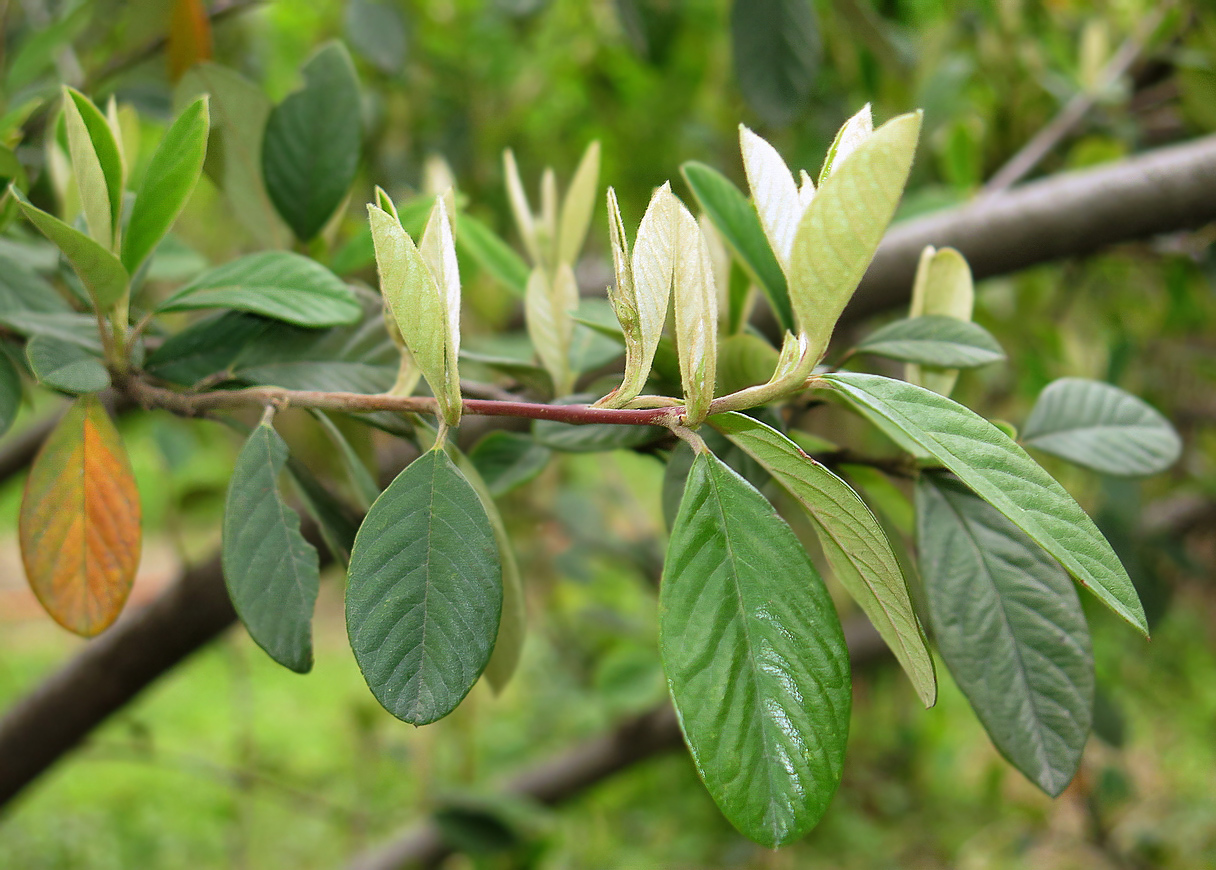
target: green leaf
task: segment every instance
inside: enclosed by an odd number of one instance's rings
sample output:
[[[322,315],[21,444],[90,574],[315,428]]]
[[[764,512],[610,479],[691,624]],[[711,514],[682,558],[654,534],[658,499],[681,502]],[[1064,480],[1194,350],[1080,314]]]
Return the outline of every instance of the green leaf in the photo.
[[[785,126],[804,108],[815,80],[820,58],[820,45],[818,27],[810,0],[734,0],[731,11],[731,32],[735,72],[741,90],[749,105],[765,122],[775,126]]]
[[[712,455],[702,453],[694,461],[668,547],[660,594],[660,646],[664,667],[681,726],[701,778],[724,815],[746,836],[768,847],[780,846],[798,838],[819,821],[840,781],[849,726],[851,699],[849,660],[840,626],[827,591],[795,535],[759,492]]]
[[[974,303],[974,283],[968,262],[957,250],[950,248],[938,250],[928,245],[922,252],[915,277],[909,316],[914,318],[937,315],[969,322],[972,318]],[[923,372],[918,364],[912,363],[905,367],[905,380],[947,396],[951,394],[959,373],[953,369]]]
[[[947,665],[1001,754],[1047,794],[1057,797],[1074,778],[1091,726],[1094,691],[1094,668],[1089,634],[1076,590],[1059,564],[994,508],[945,474],[923,475],[917,486],[918,542],[921,572],[936,643]]]
[[[185,206],[199,179],[206,152],[209,130],[208,98],[204,96],[189,105],[178,117],[163,137],[147,168],[128,221],[123,241],[122,262],[130,274],[135,274],[170,229]]]
[[[568,395],[573,387],[575,375],[570,365],[570,352],[573,329],[572,313],[578,306],[578,290],[574,275],[569,265],[563,263],[551,277],[540,265],[533,269],[528,281],[525,297],[525,317],[528,334],[536,354],[553,382],[556,396]]]
[[[121,210],[125,170],[122,156],[109,123],[92,101],[74,89],[64,86],[64,118],[74,172],[80,192],[82,207],[91,237],[106,249],[112,248]]]
[[[576,425],[547,420],[536,420],[533,425],[533,437],[538,444],[560,452],[598,452],[622,449],[631,449],[657,440],[667,435],[668,431],[665,427],[616,424],[598,424]]]
[[[902,571],[880,524],[860,497],[845,482],[806,454],[781,433],[746,415],[734,413],[713,416],[708,422],[762,465],[805,509],[815,524],[824,553],[839,581],[864,611],[901,664],[927,708],[936,702],[937,687],[932,658],[914,609]]]
[[[349,564],[350,555],[363,513],[357,513],[347,504],[339,499],[327,488],[294,456],[289,456],[286,467],[292,481],[308,513],[316,522],[323,541],[334,559],[345,566]]]
[[[272,110],[266,125],[261,158],[266,188],[275,207],[301,241],[309,241],[321,230],[346,197],[355,176],[362,143],[359,83],[349,55],[340,43],[332,41],[316,52],[302,68],[303,88],[291,94]]]
[[[794,331],[795,323],[785,276],[767,240],[756,212],[741,191],[717,170],[699,162],[686,162],[681,167],[682,174],[701,207],[755,282],[766,295],[782,330]]]
[[[0,325],[7,327],[17,334],[29,337],[46,336],[65,342],[72,343],[100,355],[102,349],[99,336],[96,317],[68,312],[14,311],[7,313],[0,313]]]
[[[18,414],[23,394],[22,377],[6,353],[0,353],[0,435],[4,434],[10,429]]]
[[[854,402],[888,421],[958,476],[967,485],[1031,537],[1109,607],[1147,636],[1147,622],[1134,587],[1113,549],[1073,498],[1000,429],[965,407],[924,388],[875,375],[841,372],[820,378]]]
[[[562,204],[556,246],[558,264],[574,264],[584,244],[597,197],[600,162],[600,142],[592,142],[587,148],[573,177]]]
[[[776,368],[780,353],[766,340],[754,334],[742,333],[725,337],[719,344],[717,375],[717,394],[726,395],[753,385],[766,383]]]
[[[33,337],[26,343],[26,354],[31,370],[41,385],[73,394],[93,393],[109,387],[111,382],[109,372],[97,356],[77,343],[44,334]]]
[[[1040,394],[1021,434],[1023,443],[1102,473],[1121,476],[1151,475],[1164,471],[1176,462],[1181,452],[1181,440],[1167,419],[1141,399],[1107,383],[1075,378],[1064,378],[1052,382]]]
[[[238,456],[226,498],[223,529],[222,567],[230,598],[249,634],[276,662],[298,673],[307,673],[312,667],[311,621],[319,586],[319,560],[315,549],[301,536],[299,516],[283,499],[278,490],[278,478],[288,459],[287,445],[268,422],[255,428]]]
[[[297,254],[283,251],[267,251],[243,257],[209,271],[195,279],[159,306],[159,311],[167,312],[214,308],[229,308],[250,312],[305,327],[322,327],[353,324],[360,319],[361,308],[353,293],[341,279],[316,262]]]
[[[457,249],[473,259],[481,268],[503,284],[515,295],[522,298],[525,293],[530,270],[522,258],[482,222],[466,214],[460,214],[457,219]]]
[[[911,165],[921,124],[921,113],[911,113],[892,119],[863,141],[842,163],[837,163],[816,193],[799,224],[791,254],[789,272],[789,296],[800,330],[808,334],[816,359],[825,351],[836,323],[870,263],[900,199]]]
[[[996,339],[986,330],[977,324],[947,316],[929,315],[894,321],[867,336],[854,348],[859,353],[866,353],[902,361],[944,368],[971,368],[981,366],[1004,359],[1005,355]]]
[[[448,715],[467,694],[489,660],[496,639],[503,601],[502,572],[494,531],[476,491],[443,451],[431,450],[412,463],[387,488],[373,506],[360,529],[351,558],[346,603],[348,634],[364,679],[380,703],[396,717],[416,725],[428,724]]]
[[[387,0],[353,0],[345,7],[345,28],[348,40],[358,53],[384,73],[390,75],[398,74],[403,70],[407,52],[407,31],[402,9],[397,5]]]
[[[518,433],[496,430],[484,436],[469,452],[469,458],[492,496],[499,497],[532,480],[545,468],[551,457],[551,451],[531,438]]]
[[[0,315],[16,312],[71,313],[72,309],[53,287],[33,270],[10,256],[0,253]]]
[[[362,509],[366,511],[380,494],[381,490],[363,460],[337,425],[326,413],[313,409],[312,414],[337,450],[347,471],[351,486]]]
[[[10,186],[9,190],[16,199],[22,211],[35,227],[60,249],[88,291],[97,310],[106,311],[126,294],[130,278],[127,271],[115,255],[88,236],[55,217],[31,204],[16,188]]]

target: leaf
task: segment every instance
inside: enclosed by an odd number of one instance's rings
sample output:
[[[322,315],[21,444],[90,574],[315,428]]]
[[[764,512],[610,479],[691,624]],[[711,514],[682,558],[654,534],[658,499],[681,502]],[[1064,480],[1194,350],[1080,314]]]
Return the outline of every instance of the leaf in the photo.
[[[561,208],[556,247],[558,264],[574,265],[585,241],[596,200],[600,166],[600,145],[596,140],[588,146],[572,179]]]
[[[1065,378],[1052,382],[1040,394],[1021,433],[1022,443],[1102,473],[1120,476],[1150,475],[1165,471],[1177,461],[1181,452],[1181,440],[1167,419],[1141,399],[1110,384],[1083,379]]]
[[[705,164],[692,161],[682,164],[681,172],[700,205],[755,282],[766,295],[782,330],[793,331],[795,327],[786,278],[767,240],[756,212],[741,192],[725,176]]]
[[[166,50],[169,79],[174,82],[179,81],[185,72],[198,63],[211,59],[213,53],[211,23],[205,5],[201,0],[174,0],[169,25]]]
[[[789,296],[800,330],[808,335],[817,360],[826,349],[837,320],[856,289],[875,252],[899,202],[911,165],[922,120],[919,112],[900,116],[886,123],[866,139],[843,163],[836,163],[831,174],[819,188],[799,224],[789,262]]]
[[[353,0],[346,6],[345,19],[345,29],[348,40],[358,53],[385,74],[394,75],[401,73],[404,68],[407,51],[407,32],[402,10],[396,4],[383,0]]]
[[[848,733],[851,696],[848,651],[828,593],[797,538],[758,491],[710,454],[695,458],[670,538],[660,592],[660,646],[664,667],[681,726],[698,771],[721,811],[743,834],[767,847],[779,846],[799,838],[820,819],[839,783]]]
[[[315,549],[302,537],[299,516],[283,499],[278,490],[278,479],[288,459],[288,446],[267,421],[253,430],[238,456],[227,493],[223,525],[222,568],[230,597],[239,617],[253,639],[274,661],[300,674],[312,669],[313,659],[311,629],[313,610],[319,587],[319,560]]]
[[[986,330],[977,324],[947,316],[929,315],[894,321],[867,336],[856,346],[855,351],[918,364],[947,368],[971,368],[985,365],[1004,359],[1005,355],[996,339]]]
[[[536,420],[533,425],[533,437],[538,444],[560,452],[586,453],[635,448],[655,441],[667,435],[669,431],[665,427],[616,424],[596,424],[578,425],[546,420]]]
[[[741,151],[753,203],[770,246],[783,268],[788,268],[790,254],[799,222],[805,209],[800,201],[798,188],[788,167],[773,146],[740,123],[739,130]]]
[[[361,308],[353,293],[340,278],[316,262],[300,255],[284,251],[267,251],[245,256],[207,272],[192,281],[159,306],[158,311],[168,312],[214,308],[230,308],[262,315],[304,327],[322,327],[353,324],[360,319]]]
[[[346,603],[348,634],[364,679],[380,703],[396,717],[416,725],[429,724],[449,714],[465,696],[488,663],[497,634],[503,599],[502,572],[494,531],[476,492],[443,451],[431,450],[412,463],[387,488],[373,506],[360,529],[351,558]]]
[[[722,395],[727,395],[750,386],[766,383],[775,370],[779,359],[779,353],[768,341],[754,334],[741,333],[728,336],[720,342],[718,351],[717,392]]]
[[[752,418],[736,413],[712,416],[709,423],[757,461],[803,507],[814,522],[823,550],[838,580],[860,606],[899,661],[926,707],[932,707],[936,700],[937,689],[933,663],[902,572],[884,531],[865,503],[845,482],[806,454],[784,435]]]
[[[362,510],[366,511],[379,495],[381,490],[363,460],[337,425],[326,413],[313,409],[312,414],[338,452],[347,471],[351,486]]]
[[[459,421],[461,404],[461,391],[458,372],[458,362],[460,343],[461,286],[458,268],[458,262],[445,195],[438,195],[417,249],[435,281],[444,318],[444,367],[445,379],[442,383],[430,382],[448,422],[454,424]]]
[[[64,118],[74,172],[80,192],[82,206],[91,237],[107,250],[112,249],[122,204],[125,169],[122,156],[107,119],[86,96],[64,85],[63,92]]]
[[[37,229],[59,248],[88,291],[97,310],[106,311],[127,294],[129,275],[121,262],[108,249],[64,222],[34,206],[15,187],[9,187],[23,213]]]
[[[541,265],[540,249],[535,222],[512,150],[508,148],[503,152],[504,176],[508,194],[508,199],[517,228],[526,250],[534,266]]]
[[[347,195],[355,176],[362,143],[359,83],[349,55],[340,42],[330,42],[317,51],[302,67],[303,88],[291,94],[271,112],[265,129],[261,164],[267,190],[273,203],[300,241],[309,241],[322,229]]]
[[[716,378],[717,352],[717,296],[709,248],[697,222],[682,204],[678,204],[674,221],[674,244],[673,301],[676,344],[679,358],[687,424],[694,427],[704,420],[713,397]]]
[[[31,370],[41,385],[73,394],[93,393],[109,387],[111,382],[109,372],[97,356],[74,342],[43,334],[35,336],[26,343],[26,354]]]
[[[30,268],[8,255],[0,253],[0,315],[18,311],[70,313],[72,309],[50,284]]]
[[[1036,785],[1053,797],[1061,794],[1076,774],[1091,726],[1094,694],[1094,667],[1088,630],[1077,593],[1060,565],[994,508],[946,475],[924,474],[917,485],[918,545],[922,578],[935,639],[944,660],[1000,752]]]
[[[804,108],[815,80],[820,58],[820,46],[818,28],[810,0],[735,0],[731,9],[731,34],[735,71],[740,88],[749,105],[765,122],[775,126],[785,126]]]
[[[146,170],[126,227],[122,251],[122,263],[130,274],[134,275],[170,229],[185,206],[198,181],[202,169],[207,147],[209,128],[208,98],[204,96],[187,106],[164,135]]]
[[[528,334],[538,358],[552,379],[556,395],[567,395],[573,387],[574,375],[570,365],[570,351],[573,328],[572,311],[577,307],[578,293],[573,273],[568,265],[562,264],[552,278],[539,266],[534,268],[529,278],[525,298],[525,317]]]
[[[102,350],[96,318],[92,316],[69,312],[14,311],[7,313],[0,313],[0,324],[10,329],[17,334],[29,337],[44,336],[53,338],[59,341],[71,343],[100,354]]]
[[[630,257],[614,192],[610,201],[610,216],[612,233],[620,243],[620,251],[613,255],[620,258],[620,272],[627,276],[628,288],[619,287],[613,301],[626,341],[627,352],[626,373],[619,396],[631,399],[640,394],[650,373],[667,318],[676,265],[680,204],[666,182],[653,194],[639,227],[635,247]],[[636,323],[635,347],[630,348],[630,330],[624,327],[629,319]],[[630,295],[623,297],[622,288]]]
[[[482,222],[466,214],[459,214],[457,218],[457,249],[470,257],[485,271],[499,281],[517,296],[521,297],[525,294],[530,268],[515,252]]]
[[[317,523],[321,538],[335,560],[346,566],[349,562],[350,555],[363,513],[357,513],[332,493],[295,457],[289,455],[286,464],[287,470],[299,496],[309,514]]]
[[[838,132],[825,157],[818,183],[822,184],[838,164],[843,164],[846,160],[873,132],[871,104],[867,104],[845,123]]]
[[[969,265],[958,251],[948,247],[938,251],[928,245],[922,253],[914,282],[912,302],[909,316],[913,318],[938,315],[971,321],[974,303],[974,286]],[[949,396],[957,380],[958,371],[922,371],[919,365],[913,363],[905,367],[905,380]]]
[[[882,417],[942,463],[979,495],[1026,533],[1114,611],[1147,636],[1147,626],[1142,605],[1122,564],[1096,526],[1069,494],[1002,431],[967,408],[924,388],[875,375],[841,372],[820,378],[852,401]]]
[[[139,562],[141,543],[139,495],[128,459],[117,431],[96,396],[85,396],[73,404],[48,437],[32,464],[22,500],[19,521],[19,540],[27,578],[40,603],[55,620],[69,630],[86,637],[97,635],[115,621],[129,594]]]
[[[10,429],[18,414],[23,396],[23,388],[21,376],[7,354],[0,353],[0,435],[4,434]]]
[[[532,480],[546,467],[551,457],[551,451],[531,438],[518,433],[496,430],[490,432],[478,441],[468,455],[491,496],[499,497]]]

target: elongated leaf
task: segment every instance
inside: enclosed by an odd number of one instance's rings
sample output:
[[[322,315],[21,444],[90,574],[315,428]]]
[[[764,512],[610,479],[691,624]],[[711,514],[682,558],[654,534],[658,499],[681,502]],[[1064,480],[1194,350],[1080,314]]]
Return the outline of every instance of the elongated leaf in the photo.
[[[80,193],[82,206],[91,237],[106,249],[112,248],[121,208],[125,170],[122,156],[109,123],[92,101],[79,92],[64,86],[64,117],[73,167]]]
[[[819,188],[798,227],[789,263],[789,295],[799,328],[809,336],[817,359],[826,348],[838,318],[861,280],[894,213],[910,170],[920,127],[919,112],[894,118],[863,141],[848,158],[835,164],[832,172]]]
[[[600,142],[592,142],[587,148],[573,177],[562,204],[556,246],[558,263],[574,264],[584,244],[597,197],[597,189],[600,165]]]
[[[348,439],[335,422],[324,412],[313,410],[312,414],[337,450],[347,471],[352,488],[362,509],[366,511],[379,495],[381,490],[368,468]]]
[[[87,638],[100,633],[117,618],[129,594],[138,567],[141,545],[140,502],[130,464],[117,431],[98,399],[86,395],[71,407],[44,443],[32,465],[21,504],[19,534],[22,557],[30,586],[47,612],[64,627]]]
[[[576,310],[578,299],[577,284],[569,265],[563,264],[551,278],[541,266],[534,268],[529,278],[525,299],[525,309],[527,330],[537,356],[552,380],[557,395],[567,395],[573,387],[574,375],[570,363],[570,352],[573,329],[572,311]]]
[[[535,478],[547,465],[551,457],[551,451],[531,438],[518,433],[496,430],[484,436],[469,452],[469,458],[484,482],[489,493],[495,497],[501,496]]]
[[[457,218],[457,230],[456,237],[457,249],[472,258],[480,267],[499,281],[517,296],[524,297],[530,270],[522,258],[482,222],[466,214],[459,214]]]
[[[844,481],[810,457],[785,436],[751,417],[733,413],[713,416],[709,422],[763,466],[805,509],[814,522],[824,551],[839,581],[864,611],[901,664],[926,707],[934,705],[937,691],[933,662],[911,600],[905,579],[885,533],[865,503]]]
[[[1109,607],[1147,636],[1147,623],[1137,593],[1115,552],[1074,499],[1001,430],[961,405],[924,388],[875,375],[838,373],[821,377],[824,382],[887,421],[956,474],[967,485],[1031,537]]]
[[[851,696],[848,653],[827,591],[796,537],[757,490],[712,455],[702,454],[694,460],[670,539],[660,593],[660,645],[664,667],[681,726],[700,775],[724,815],[745,835],[766,846],[778,846],[797,839],[819,821],[840,781],[849,723]]]
[[[444,324],[445,379],[442,384],[430,382],[448,421],[453,424],[459,421],[461,403],[458,364],[460,341],[461,286],[455,244],[445,195],[435,197],[435,204],[418,246],[419,253],[434,279],[439,292]],[[447,195],[453,195],[450,187]]]
[[[408,36],[404,14],[402,8],[386,0],[353,0],[346,7],[344,23],[347,39],[357,52],[383,72],[390,75],[400,74],[408,56]]]
[[[261,158],[262,169],[268,194],[281,215],[301,241],[311,240],[325,225],[347,195],[357,168],[362,141],[359,84],[350,56],[340,43],[331,42],[317,51],[302,68],[304,87],[290,95],[272,110],[266,125]]]
[[[313,610],[319,587],[319,560],[315,549],[301,536],[299,515],[284,501],[278,489],[278,479],[288,459],[287,445],[269,423],[263,423],[254,429],[237,458],[226,499],[223,531],[222,564],[229,595],[240,619],[256,643],[279,664],[301,674],[310,671],[313,663],[311,632]]]
[[[681,167],[681,172],[700,205],[755,282],[766,295],[782,330],[794,331],[795,323],[785,276],[767,240],[756,212],[741,191],[717,170],[697,162],[686,162]]]
[[[538,419],[533,425],[533,435],[537,443],[556,451],[582,453],[634,448],[658,440],[669,433],[665,427],[612,424],[599,424],[577,425]]]
[[[673,301],[676,341],[688,422],[695,426],[703,420],[713,396],[716,379],[717,353],[717,296],[708,246],[696,221],[683,205],[679,203],[675,218],[675,262],[673,276]]]
[[[990,505],[944,474],[923,475],[917,486],[918,542],[922,579],[936,643],[946,663],[999,750],[1035,784],[1052,796],[1058,796],[1075,776],[1089,732],[1093,711],[1094,669],[1088,629],[1075,588],[1059,564]]]
[[[744,126],[739,125],[740,145],[753,203],[772,250],[783,267],[788,267],[790,253],[804,208],[799,198],[799,192],[789,168],[773,146]]]
[[[363,676],[378,701],[395,716],[418,726],[447,716],[466,695],[489,661],[497,633],[503,601],[502,574],[495,534],[477,493],[444,452],[431,450],[408,466],[378,498],[360,529],[351,558],[346,605],[348,634]]]
[[[5,434],[11,427],[17,416],[23,395],[23,389],[21,376],[7,353],[0,353],[0,435]]]
[[[31,370],[41,385],[75,394],[96,392],[110,386],[110,374],[97,356],[77,343],[47,335],[38,335],[27,341],[26,354]]]
[[[858,352],[867,353],[907,362],[946,368],[969,368],[981,366],[1004,359],[1005,355],[996,339],[986,330],[977,324],[947,316],[934,316],[930,315],[899,320],[885,326],[865,337],[854,349]]]
[[[767,123],[784,127],[804,107],[816,77],[820,54],[818,27],[810,0],[734,0],[731,11],[731,32],[735,71],[742,93],[753,110]]]
[[[135,273],[168,232],[185,206],[201,174],[207,146],[210,125],[208,99],[206,95],[187,106],[166,133],[148,166],[131,212],[123,241],[122,262],[131,275]]]
[[[228,308],[250,312],[305,327],[321,327],[352,324],[360,319],[361,308],[353,293],[341,279],[316,262],[297,254],[284,251],[268,251],[246,256],[204,273],[160,305],[159,311],[166,312],[214,308]]]
[[[60,249],[88,291],[96,309],[106,311],[125,295],[128,289],[129,275],[121,262],[107,248],[55,217],[35,207],[13,186],[9,188],[22,211],[35,227]]]
[[[65,312],[14,311],[7,313],[0,313],[0,325],[7,327],[17,334],[29,337],[46,336],[61,341],[75,344],[100,355],[101,345],[96,318],[90,315]]]
[[[1125,476],[1149,475],[1164,471],[1176,462],[1181,452],[1181,440],[1166,418],[1142,400],[1110,384],[1083,379],[1065,378],[1052,382],[1041,392],[1021,434],[1023,443],[1102,473]]]
[[[974,285],[969,265],[956,249],[946,248],[939,251],[928,245],[922,252],[915,278],[909,317],[915,318],[929,316],[944,316],[966,321],[971,321],[974,305]],[[905,380],[947,396],[951,394],[959,373],[955,370],[937,371],[923,371],[915,362],[905,366]]]

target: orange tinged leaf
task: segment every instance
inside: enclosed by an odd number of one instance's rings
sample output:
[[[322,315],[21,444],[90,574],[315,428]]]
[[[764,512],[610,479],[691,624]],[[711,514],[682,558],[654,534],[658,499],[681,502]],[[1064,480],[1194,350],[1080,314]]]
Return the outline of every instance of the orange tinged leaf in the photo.
[[[198,63],[212,58],[212,35],[210,21],[203,0],[174,0],[167,41],[167,58],[170,81],[177,82],[187,70]]]
[[[101,632],[116,619],[129,594],[139,562],[141,543],[139,496],[128,459],[115,426],[95,396],[85,396],[73,405],[45,442],[31,468],[21,506],[19,525],[20,548],[29,584],[46,611],[64,627],[87,638]]]

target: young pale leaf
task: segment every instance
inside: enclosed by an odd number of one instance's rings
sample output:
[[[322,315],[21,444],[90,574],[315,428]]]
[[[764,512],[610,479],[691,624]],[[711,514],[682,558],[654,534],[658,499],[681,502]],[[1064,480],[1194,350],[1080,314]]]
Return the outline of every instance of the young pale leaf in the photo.
[[[321,327],[353,324],[361,318],[362,310],[352,291],[341,279],[311,259],[287,251],[268,251],[246,256],[204,273],[161,304],[158,310],[164,312],[216,308],[229,308],[258,314],[303,327]]]
[[[708,247],[697,222],[683,205],[677,201],[675,215],[673,289],[676,339],[685,403],[685,418],[688,425],[695,426],[704,420],[713,397],[716,375],[717,345],[717,292],[713,282],[713,271]]]
[[[187,106],[166,133],[148,165],[128,221],[122,247],[122,264],[133,276],[170,229],[185,206],[196,185],[202,170],[209,136],[209,98],[204,96]]]
[[[765,140],[741,124],[739,128],[741,152],[752,198],[762,226],[772,249],[783,268],[788,268],[791,251],[799,222],[805,209],[800,201],[799,192],[789,169],[776,150]]]
[[[73,394],[80,394],[97,392],[110,386],[111,380],[106,367],[96,355],[77,343],[43,333],[35,336],[26,343],[26,354],[31,370],[41,385]]]
[[[504,172],[508,193],[508,197],[517,228],[526,250],[534,266],[541,266],[540,249],[538,243],[535,222],[512,150],[507,148],[503,153]]]
[[[815,80],[820,60],[820,40],[813,5],[809,0],[733,0],[730,22],[735,71],[739,86],[748,104],[766,123],[779,127],[788,124],[805,105]]]
[[[894,213],[910,170],[922,118],[919,112],[894,118],[863,141],[847,159],[837,164],[817,192],[799,224],[788,269],[790,299],[800,330],[808,335],[817,360],[826,349],[836,322],[863,276]]]
[[[561,209],[557,240],[557,262],[573,265],[584,244],[596,201],[600,166],[600,145],[597,141],[590,144],[583,156],[567,191]]]
[[[873,132],[871,105],[868,103],[842,126],[829,149],[820,173],[819,182],[821,186],[837,165],[842,164]]]
[[[64,85],[63,92],[63,112],[74,175],[78,186],[82,208],[91,238],[107,249],[112,249],[122,197],[123,171],[122,157],[107,120],[90,100],[82,94]]]
[[[680,167],[685,180],[698,202],[754,281],[765,294],[782,330],[794,331],[795,325],[785,275],[768,242],[756,212],[741,191],[728,179],[716,170],[699,162],[687,162]]]
[[[1110,384],[1082,379],[1067,378],[1054,381],[1042,391],[1021,433],[1022,443],[1102,473],[1120,476],[1138,476],[1156,474],[1167,469],[1176,462],[1181,452],[1181,440],[1167,419],[1144,401]]]
[[[1032,538],[1110,608],[1147,636],[1147,622],[1136,591],[1113,549],[1073,498],[1000,429],[965,407],[924,388],[876,375],[841,372],[822,376],[822,380],[860,406],[880,416],[956,474],[968,486]]]
[[[909,318],[943,316],[970,322],[974,301],[974,286],[969,265],[958,251],[948,247],[939,251],[928,245],[921,255],[915,280]],[[905,369],[905,380],[949,396],[957,380],[957,371],[924,371],[913,361]]]
[[[840,781],[849,724],[851,696],[848,652],[828,593],[797,538],[759,492],[714,456],[702,453],[693,462],[669,542],[660,592],[660,649],[669,686],[682,729],[700,776],[724,815],[746,836],[772,848],[796,840],[819,821]]]
[[[418,246],[419,253],[434,279],[440,294],[444,317],[445,339],[445,363],[444,404],[449,408],[459,409],[461,405],[458,365],[460,340],[461,287],[454,239],[445,194],[436,195],[434,206]]]
[[[59,248],[88,291],[97,311],[106,311],[126,294],[130,278],[127,271],[117,256],[88,236],[46,212],[35,207],[14,186],[9,189],[25,216],[52,242]]]
[[[865,503],[844,481],[810,457],[781,433],[746,415],[731,413],[711,417],[709,423],[762,465],[804,508],[815,523],[822,548],[837,577],[868,617],[895,655],[927,708],[936,702],[937,687],[933,661],[910,598],[905,579],[885,533]]]
[[[429,724],[447,715],[463,699],[487,665],[495,643],[503,603],[502,570],[494,531],[478,494],[443,451],[430,450],[406,468],[379,497],[362,524],[351,557],[346,603],[349,638],[363,676],[378,701],[392,714],[415,725]]]
[[[947,475],[927,474],[917,483],[918,548],[924,589],[935,640],[945,662],[1000,752],[1047,794],[1057,797],[1074,778],[1089,734],[1094,698],[1094,669],[1088,629],[1076,590],[1061,566],[999,512]]]
[[[23,562],[29,584],[46,611],[65,628],[86,637],[97,635],[117,618],[130,592],[138,566],[141,548],[140,501],[130,463],[117,431],[101,403],[91,394],[75,402],[45,441],[31,467],[21,504],[18,532]]]
[[[912,363],[945,368],[974,368],[1004,359],[1005,355],[996,339],[986,330],[977,324],[948,316],[928,315],[895,321],[868,335],[855,347],[855,351]]]
[[[222,548],[222,567],[229,595],[240,619],[256,643],[280,664],[297,673],[307,673],[313,665],[311,622],[319,585],[319,562],[316,550],[301,536],[299,516],[284,500],[278,489],[278,479],[288,459],[288,446],[268,422],[264,422],[253,430],[237,458],[225,501]]]
[[[560,396],[568,394],[574,386],[574,374],[570,364],[570,351],[574,322],[570,313],[577,307],[578,293],[573,271],[563,263],[551,279],[542,267],[536,267],[529,278],[525,299],[525,311],[528,334],[536,353],[552,380],[556,394]]]
[[[342,43],[330,42],[314,54],[302,68],[303,88],[291,94],[270,112],[265,131],[261,156],[262,171],[269,198],[300,241],[308,241],[318,234],[344,200],[354,179],[362,143],[359,83],[351,58]]]
[[[527,264],[504,242],[480,221],[466,214],[459,214],[457,218],[457,249],[472,258],[482,269],[498,280],[516,295],[521,297],[525,295],[529,271]]]

